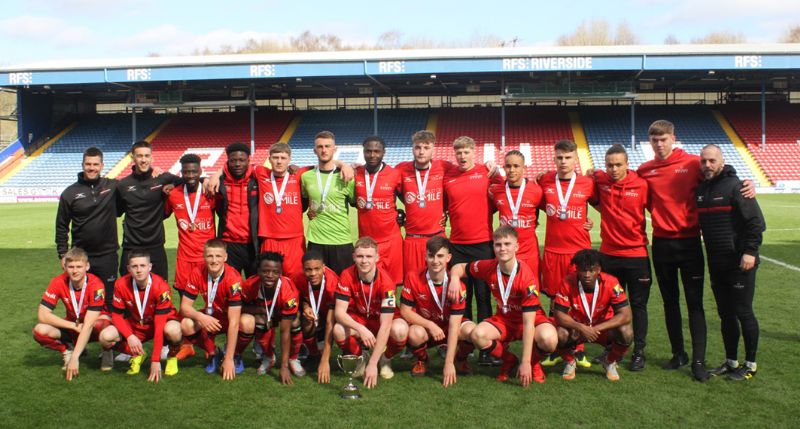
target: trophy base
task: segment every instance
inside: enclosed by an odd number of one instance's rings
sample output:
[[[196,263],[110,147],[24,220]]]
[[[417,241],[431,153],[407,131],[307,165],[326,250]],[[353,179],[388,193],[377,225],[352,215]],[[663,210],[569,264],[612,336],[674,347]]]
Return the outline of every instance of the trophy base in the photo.
[[[341,391],[340,397],[344,399],[359,399],[362,397],[357,386],[350,384],[351,385],[344,386]]]

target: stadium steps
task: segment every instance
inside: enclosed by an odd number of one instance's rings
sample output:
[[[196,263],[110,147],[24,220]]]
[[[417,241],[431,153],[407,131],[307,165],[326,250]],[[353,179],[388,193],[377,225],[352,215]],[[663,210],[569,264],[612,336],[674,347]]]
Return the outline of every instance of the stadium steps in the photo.
[[[292,137],[296,131],[302,119],[301,116],[295,116],[290,122],[286,129],[279,139],[279,142],[287,142],[291,141]],[[263,163],[264,166],[272,168],[268,156]]]
[[[584,166],[584,170],[586,170],[594,168],[593,161],[588,145],[579,114],[573,111],[568,114],[569,115],[574,141],[578,148],[578,153],[580,165]]]
[[[75,123],[72,123],[53,137],[44,143],[43,145],[28,156],[23,158],[11,169],[2,177],[0,179],[0,185],[7,184],[18,173],[31,164],[49,148],[61,139],[65,135],[74,129],[79,124]]]
[[[131,152],[128,152],[109,172],[107,176],[110,178],[116,178],[123,172],[125,168],[131,166],[133,161],[132,157]],[[143,140],[151,143],[153,139],[170,123],[172,119],[168,119],[160,125],[151,133],[146,137]]]
[[[1,156],[4,157],[0,164],[0,180],[16,168],[16,167],[24,158],[24,149],[18,140],[3,149]]]
[[[763,186],[768,187],[773,185],[765,173],[763,169],[759,164],[740,137],[735,131],[731,125],[721,112],[717,110],[713,110],[712,113],[723,129],[728,137],[734,145],[742,158],[756,177],[762,187]]]
[[[437,132],[438,124],[438,120],[439,116],[437,112],[431,112],[428,117],[427,124],[426,122],[425,130],[433,132],[434,134]]]

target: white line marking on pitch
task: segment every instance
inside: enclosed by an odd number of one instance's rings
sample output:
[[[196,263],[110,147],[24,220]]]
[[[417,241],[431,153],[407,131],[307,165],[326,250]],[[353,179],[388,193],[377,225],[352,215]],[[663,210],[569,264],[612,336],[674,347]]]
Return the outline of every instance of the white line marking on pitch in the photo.
[[[800,267],[795,266],[778,260],[774,259],[761,255],[760,254],[760,258],[764,260],[783,267],[789,269],[799,272],[800,272]]]
[[[800,231],[800,228],[769,228],[764,232],[777,231]]]

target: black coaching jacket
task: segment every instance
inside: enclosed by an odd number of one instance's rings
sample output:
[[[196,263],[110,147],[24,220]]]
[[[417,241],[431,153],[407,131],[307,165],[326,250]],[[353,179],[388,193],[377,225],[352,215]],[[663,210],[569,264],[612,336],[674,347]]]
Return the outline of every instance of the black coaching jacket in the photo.
[[[65,189],[60,197],[55,224],[55,244],[60,258],[70,249],[69,236],[72,240],[71,246],[80,247],[86,251],[88,255],[94,257],[116,252],[118,248],[116,196],[118,181],[103,177],[89,181],[84,178],[84,173],[80,172],[78,176],[78,181]]]

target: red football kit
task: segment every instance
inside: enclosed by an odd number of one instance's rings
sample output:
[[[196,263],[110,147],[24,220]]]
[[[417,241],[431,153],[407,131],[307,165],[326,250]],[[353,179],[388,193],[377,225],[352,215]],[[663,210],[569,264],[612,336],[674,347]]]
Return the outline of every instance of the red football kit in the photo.
[[[178,231],[178,244],[174,285],[177,290],[181,291],[185,289],[189,277],[194,269],[204,263],[203,252],[205,242],[216,237],[214,216],[215,198],[208,198],[199,186],[196,192],[189,192],[184,183],[175,187],[170,193],[166,201],[165,207],[166,217],[174,213]]]
[[[317,317],[317,326],[323,326],[327,318],[328,311],[333,309],[335,302],[335,293],[339,282],[339,278],[334,271],[327,267],[324,268],[323,280],[321,284],[312,286],[307,277],[303,274],[297,275],[293,278],[293,282],[297,289],[301,302],[308,303],[315,312]]]
[[[615,183],[606,172],[597,170],[594,175],[597,199],[599,203],[598,208],[601,214],[601,244],[600,251],[605,254],[620,257],[648,257],[645,212],[648,200],[648,184],[633,171],[629,170],[624,178]]]
[[[617,278],[607,273],[599,273],[596,286],[598,290],[596,299],[593,288],[585,289],[583,299],[575,273],[566,275],[562,288],[556,295],[554,299],[554,309],[568,314],[574,320],[579,323],[590,326],[599,324],[611,319],[620,309],[629,305],[626,295]],[[607,330],[595,342],[599,344],[608,344]]]
[[[171,289],[167,282],[156,274],[151,273],[146,288],[142,289],[136,286],[132,276],[128,274],[117,279],[114,286],[114,295],[111,309],[113,324],[118,330],[122,338],[123,348],[127,349],[126,339],[133,334],[143,342],[153,339],[153,352],[151,358],[151,362],[159,362],[164,338],[163,331],[167,320],[179,320],[171,299]]]
[[[655,159],[641,164],[637,171],[638,175],[647,181],[649,188],[649,207],[652,217],[653,237],[666,238],[685,238],[698,237],[700,233],[699,223],[695,198],[695,190],[703,178],[700,168],[700,158],[696,155],[689,154],[679,148],[675,148],[666,160]]]
[[[369,236],[378,242],[379,259],[382,263],[383,267],[397,284],[403,283],[403,254],[402,237],[397,219],[396,195],[400,193],[401,185],[400,171],[384,163],[380,170],[374,174],[369,174],[363,166],[355,169],[355,193],[358,215],[359,237]]]
[[[380,327],[380,315],[384,313],[394,314],[396,309],[396,286],[391,278],[379,269],[375,269],[375,277],[371,283],[366,283],[360,280],[356,266],[352,265],[342,272],[335,294],[336,299],[348,302],[348,308],[347,312],[355,321],[364,326],[376,336]]]
[[[203,312],[216,318],[222,326],[220,333],[227,333],[228,323],[228,307],[242,306],[242,280],[240,274],[232,267],[225,263],[222,275],[215,279],[210,277],[206,264],[193,271],[189,279],[185,293],[188,298],[195,300],[201,295],[204,301]]]
[[[539,247],[536,229],[538,222],[538,208],[541,202],[543,193],[541,187],[536,183],[525,179],[524,185],[519,187],[508,186],[507,182],[500,184],[491,184],[490,189],[490,202],[492,209],[498,211],[501,225],[511,225],[518,233],[519,249],[516,254],[517,259],[524,261],[532,270],[535,278],[539,279]],[[520,199],[521,189],[523,194]]]
[[[280,290],[277,285],[272,289],[268,289],[262,285],[260,276],[255,275],[248,278],[244,283],[242,294],[242,298],[245,303],[250,306],[259,306],[265,309],[266,327],[277,327],[283,319],[294,319],[298,313],[299,299],[298,292],[293,282],[287,277],[281,276],[279,280]]]
[[[448,282],[446,281],[441,284],[436,284],[429,280],[427,268],[413,276],[409,275],[405,281],[401,297],[401,302],[410,307],[420,316],[437,324],[447,336],[449,325],[449,319],[451,315],[463,315],[466,303],[466,285],[461,281],[461,289],[457,301],[450,301],[447,297]]]
[[[450,239],[453,244],[474,244],[487,242],[492,240],[492,223],[487,194],[489,187],[489,171],[484,165],[480,164],[466,171],[462,171],[454,166],[445,171],[444,190],[451,228]]]

